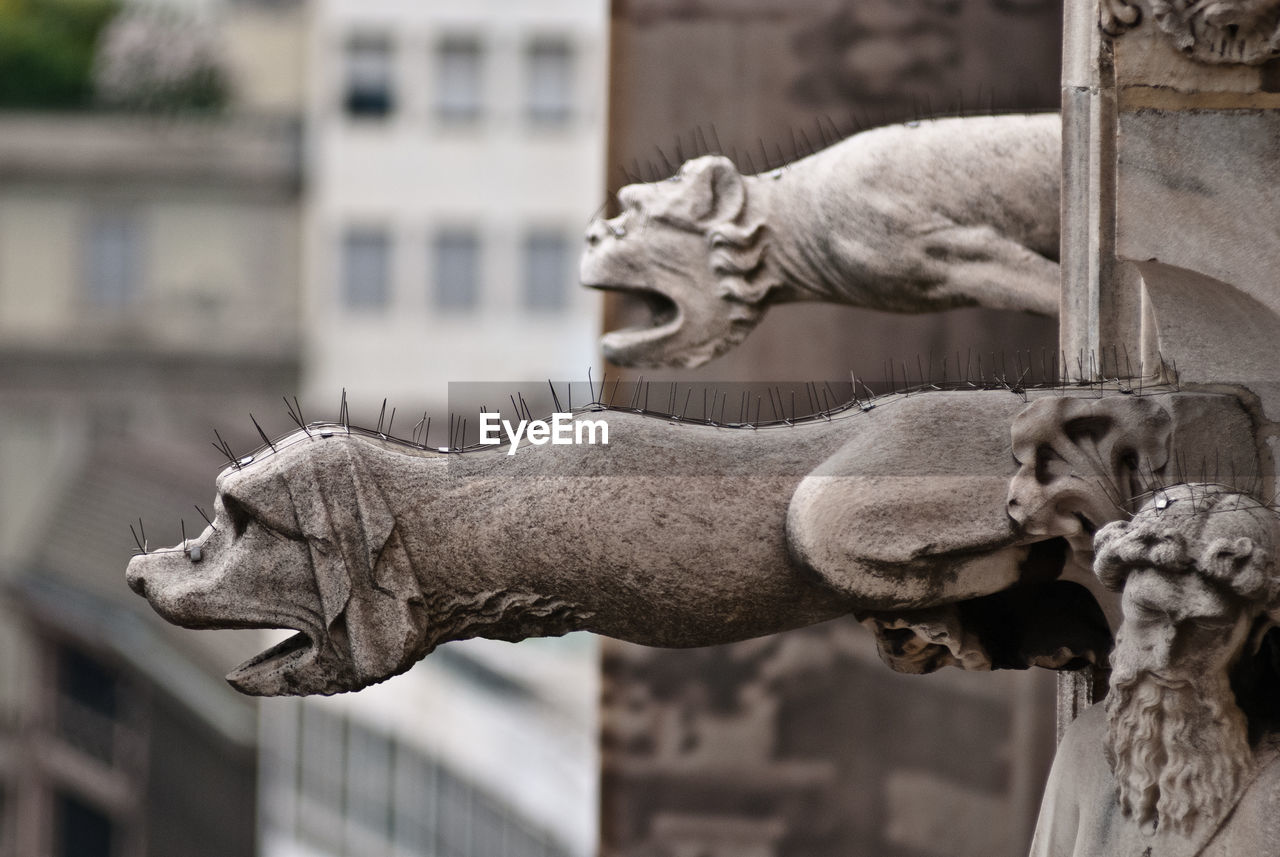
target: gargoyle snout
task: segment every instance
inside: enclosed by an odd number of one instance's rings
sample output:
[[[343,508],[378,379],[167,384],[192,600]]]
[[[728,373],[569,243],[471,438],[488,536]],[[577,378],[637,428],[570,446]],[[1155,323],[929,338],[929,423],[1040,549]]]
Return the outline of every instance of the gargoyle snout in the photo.
[[[618,231],[612,228],[604,218],[596,217],[591,221],[586,230],[584,237],[586,244],[590,247],[594,247],[600,244],[604,239],[610,235],[618,236]]]
[[[126,574],[126,580],[129,588],[137,594],[146,597],[146,582],[143,567],[144,557],[135,557],[128,563]]]

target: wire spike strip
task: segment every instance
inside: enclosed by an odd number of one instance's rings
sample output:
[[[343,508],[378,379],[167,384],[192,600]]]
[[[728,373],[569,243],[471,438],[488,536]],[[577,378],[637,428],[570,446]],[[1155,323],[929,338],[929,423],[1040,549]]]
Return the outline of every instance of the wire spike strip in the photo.
[[[137,554],[141,555],[145,555],[147,551],[144,543],[130,522],[129,528],[137,546]]]

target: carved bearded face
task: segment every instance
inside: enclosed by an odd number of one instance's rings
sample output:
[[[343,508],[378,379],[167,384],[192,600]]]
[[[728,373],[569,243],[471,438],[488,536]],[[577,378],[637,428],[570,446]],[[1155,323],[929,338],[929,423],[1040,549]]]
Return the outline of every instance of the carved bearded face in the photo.
[[[1113,670],[1106,708],[1108,723],[1107,753],[1115,776],[1121,810],[1149,832],[1159,829],[1185,835],[1230,809],[1253,764],[1246,716],[1236,702],[1229,675],[1247,649],[1252,632],[1264,630],[1274,615],[1277,598],[1275,567],[1276,514],[1248,496],[1213,486],[1182,485],[1158,492],[1133,520],[1110,523],[1097,534],[1095,572],[1108,589],[1122,589],[1123,620],[1111,659]]]
[[[1130,573],[1122,598],[1124,620],[1112,658],[1114,670],[1111,690],[1106,702],[1109,727],[1107,749],[1115,773],[1122,810],[1149,831],[1160,826],[1180,834],[1190,833],[1201,819],[1214,819],[1229,806],[1252,764],[1245,716],[1236,704],[1227,671],[1244,646],[1254,615],[1239,598],[1212,586],[1192,569],[1180,574],[1149,567]]]

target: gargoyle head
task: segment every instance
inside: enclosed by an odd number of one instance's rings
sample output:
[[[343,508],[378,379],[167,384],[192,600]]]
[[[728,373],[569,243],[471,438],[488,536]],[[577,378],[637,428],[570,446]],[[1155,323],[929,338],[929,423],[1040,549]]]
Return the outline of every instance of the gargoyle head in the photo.
[[[358,442],[339,436],[328,438],[300,433],[276,442],[277,452],[242,468],[229,468],[217,479],[216,515],[211,526],[181,547],[136,556],[127,569],[127,582],[168,621],[189,628],[287,628],[299,632],[236,668],[226,678],[237,690],[254,695],[330,694],[362,688],[407,670],[429,647],[424,601],[397,531],[395,517],[364,464]]]
[[[586,248],[581,260],[580,279],[584,285],[643,298],[650,314],[649,324],[610,332],[602,339],[605,356],[618,365],[669,365],[687,367],[700,366],[743,340],[760,320],[767,295],[775,283],[766,261],[765,226],[748,218],[746,181],[727,157],[711,155],[686,162],[675,176],[665,181],[625,186],[617,195],[623,210],[616,218],[593,220],[586,233]]]

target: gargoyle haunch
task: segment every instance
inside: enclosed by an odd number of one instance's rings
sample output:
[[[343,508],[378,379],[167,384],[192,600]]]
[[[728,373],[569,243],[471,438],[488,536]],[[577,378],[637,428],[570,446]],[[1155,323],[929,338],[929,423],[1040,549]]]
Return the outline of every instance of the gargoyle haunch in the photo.
[[[595,220],[588,229],[579,277],[586,286],[642,297],[652,313],[651,325],[607,333],[602,342],[606,358],[619,365],[699,366],[743,340],[773,303],[824,301],[898,312],[926,312],[973,305],[1057,315],[1059,303],[1059,208],[1061,119],[1056,114],[933,120],[868,130],[783,168],[755,176],[742,176],[728,158],[714,154],[689,161],[669,180],[623,187],[617,195],[623,210],[616,218]]]
[[[610,422],[610,445],[499,447],[449,454],[332,425],[299,431],[221,473],[214,525],[182,546],[138,556],[129,564],[128,583],[170,621],[194,628],[292,628],[299,633],[229,674],[236,688],[254,694],[331,693],[358,689],[404,671],[442,642],[476,636],[510,640],[583,629],[653,646],[700,646],[745,639],[853,613],[877,629],[884,658],[898,669],[921,673],[949,663],[977,669],[1038,665],[1059,668],[1099,660],[1110,646],[1110,629],[1089,590],[1091,554],[1079,536],[1123,515],[1144,478],[1161,479],[1183,442],[1202,442],[1207,432],[1240,448],[1242,472],[1254,458],[1249,420],[1234,397],[1206,394],[1108,395],[1041,390],[1029,402],[1005,390],[890,395],[826,418],[760,430],[687,424],[614,410],[586,414]],[[1011,500],[1037,522],[1033,532],[1006,511]],[[1166,430],[1155,442],[1134,442],[1154,420]],[[1073,464],[1069,473],[1049,465],[1056,456]]]

